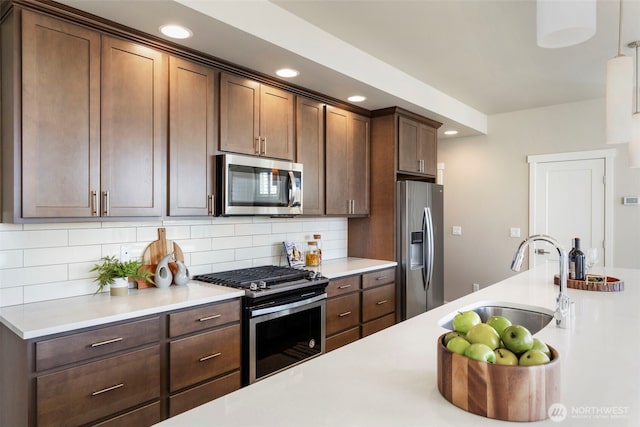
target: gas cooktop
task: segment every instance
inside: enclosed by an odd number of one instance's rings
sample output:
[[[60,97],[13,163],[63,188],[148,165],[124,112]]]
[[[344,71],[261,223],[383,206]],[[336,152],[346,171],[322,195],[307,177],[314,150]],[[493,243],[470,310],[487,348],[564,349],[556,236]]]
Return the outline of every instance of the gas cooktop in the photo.
[[[247,297],[254,298],[281,293],[305,289],[311,287],[326,286],[328,279],[324,277],[319,273],[311,270],[297,269],[288,267],[274,266],[260,266],[248,268],[205,274],[194,276],[193,280],[224,286],[241,289],[245,289]]]

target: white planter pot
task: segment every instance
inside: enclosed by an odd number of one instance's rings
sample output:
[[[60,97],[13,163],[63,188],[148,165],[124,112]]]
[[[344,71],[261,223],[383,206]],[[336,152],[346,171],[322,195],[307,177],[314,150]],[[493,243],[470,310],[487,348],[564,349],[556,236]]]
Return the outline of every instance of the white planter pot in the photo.
[[[110,285],[110,295],[117,296],[128,295],[128,289],[129,285],[128,278],[115,278]]]

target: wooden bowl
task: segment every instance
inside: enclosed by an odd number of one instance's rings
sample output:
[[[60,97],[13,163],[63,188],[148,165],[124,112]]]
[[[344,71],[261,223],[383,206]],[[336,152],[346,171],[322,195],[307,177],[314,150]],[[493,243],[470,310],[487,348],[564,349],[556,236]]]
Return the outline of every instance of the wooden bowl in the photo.
[[[443,341],[445,333],[437,341],[437,360],[438,366],[437,377],[438,389],[445,399],[462,409],[475,414],[490,418],[508,421],[536,421],[548,418],[548,408],[560,400],[560,362],[558,352],[550,346],[551,361],[545,365],[525,366],[509,366],[492,364],[475,360],[447,350]]]

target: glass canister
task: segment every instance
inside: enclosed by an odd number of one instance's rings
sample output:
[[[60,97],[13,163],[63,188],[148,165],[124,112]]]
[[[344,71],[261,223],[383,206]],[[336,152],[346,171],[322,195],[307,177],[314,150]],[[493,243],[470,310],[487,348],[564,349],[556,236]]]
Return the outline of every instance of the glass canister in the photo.
[[[320,252],[318,248],[317,241],[309,241],[307,244],[307,249],[305,255],[306,266],[316,267],[320,265],[321,259]]]
[[[322,262],[322,252],[321,235],[319,234],[314,234],[313,237],[316,242],[317,242],[317,246],[319,255],[319,259],[320,265]]]

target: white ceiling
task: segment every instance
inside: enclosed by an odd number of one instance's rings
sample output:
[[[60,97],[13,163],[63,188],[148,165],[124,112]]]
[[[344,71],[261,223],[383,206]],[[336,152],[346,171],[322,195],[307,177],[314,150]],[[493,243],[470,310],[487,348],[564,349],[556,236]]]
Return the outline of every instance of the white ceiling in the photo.
[[[165,23],[180,23],[193,29],[194,37],[179,43],[239,65],[270,75],[282,65],[300,69],[302,74],[289,82],[340,99],[356,93],[368,96],[362,107],[372,109],[398,105],[443,122],[442,131],[449,128],[459,129],[462,136],[487,132],[486,115],[604,97],[606,61],[617,54],[619,0],[597,0],[597,31],[595,36],[582,44],[562,49],[543,49],[536,46],[535,0],[222,0],[59,0],[66,4],[157,36],[159,26]],[[623,53],[632,57],[636,52],[625,45],[640,38],[640,0],[623,0]]]

